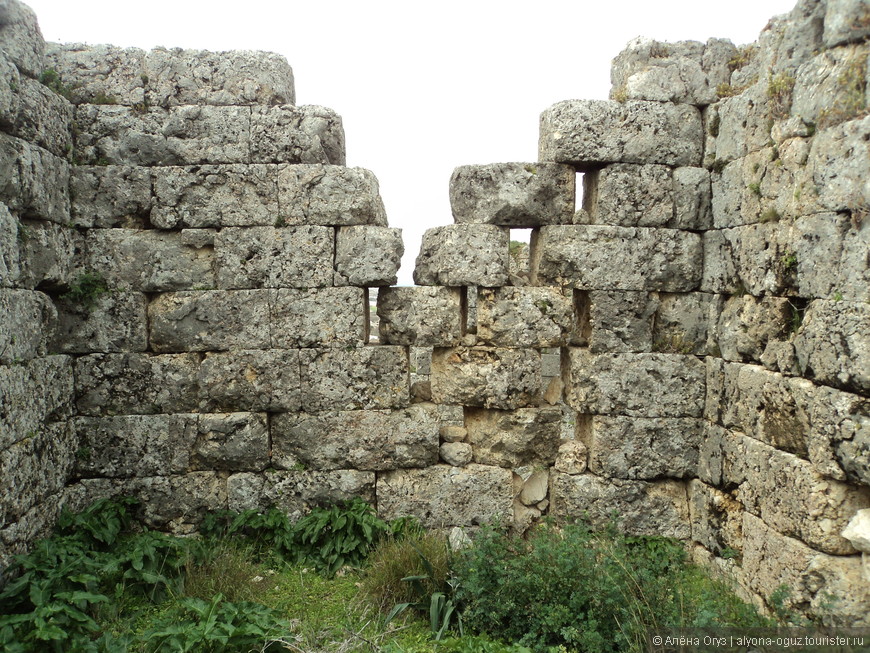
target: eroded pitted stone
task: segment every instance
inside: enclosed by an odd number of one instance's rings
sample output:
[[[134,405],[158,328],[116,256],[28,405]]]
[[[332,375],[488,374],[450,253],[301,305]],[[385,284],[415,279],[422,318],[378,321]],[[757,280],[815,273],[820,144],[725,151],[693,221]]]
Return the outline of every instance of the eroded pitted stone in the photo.
[[[299,352],[295,350],[236,350],[229,352],[212,352],[207,354],[199,367],[198,380],[200,395],[200,410],[228,412],[249,411],[295,411],[301,408],[301,385],[299,367]]]
[[[556,347],[568,344],[575,329],[572,291],[555,288],[523,288],[506,287],[495,289],[480,289],[477,304],[477,340],[482,344],[507,347]]]
[[[0,203],[0,287],[9,287],[17,283],[21,269],[19,237],[19,220],[11,214],[5,204]]]
[[[335,243],[335,286],[346,285],[368,287],[395,285],[404,249],[401,234],[402,230],[376,226],[349,226],[338,228]]]
[[[726,300],[722,306],[716,327],[717,341],[721,358],[732,361],[761,361],[768,343],[787,340],[793,328],[796,310],[787,298],[775,297],[765,297],[757,298],[750,295],[732,297]]]
[[[865,3],[860,0],[828,0],[825,13],[823,38],[826,46],[830,48],[843,42],[858,41],[870,35],[870,11]]]
[[[592,291],[578,293],[577,312],[578,328],[572,344],[587,346],[592,353],[616,352],[643,352],[652,350],[652,325],[657,303],[654,296],[647,292],[625,291]]]
[[[764,295],[784,293],[793,281],[797,263],[796,257],[788,244],[789,233],[788,226],[778,223],[749,225],[730,229],[706,231],[703,237],[704,251],[703,272],[701,291],[716,293]]]
[[[562,412],[559,407],[547,408],[522,408],[512,411],[467,409],[465,419],[467,431],[467,442],[472,446],[474,463],[511,468],[527,465],[552,464],[555,459],[560,443],[562,423]]]
[[[425,231],[414,271],[414,282],[420,285],[469,286],[497,287],[507,285],[509,278],[509,233],[507,229],[492,225],[476,224],[460,224],[437,227]]]
[[[73,109],[69,102],[40,82],[22,76],[16,93],[18,97],[18,111],[11,133],[16,136],[45,149],[60,158],[67,158],[71,155],[73,147],[71,128],[73,116]]]
[[[33,78],[38,78],[45,69],[45,43],[38,24],[36,15],[30,7],[18,0],[7,0],[0,8],[0,40],[3,44],[3,50],[8,58],[26,75]]]
[[[278,181],[279,195],[279,217],[286,225],[303,225],[345,226],[360,225],[387,226],[387,218],[379,190],[377,178],[371,171],[361,168],[347,168],[341,165],[279,165]]]
[[[332,110],[321,106],[307,105],[296,107],[289,104],[270,107],[256,106],[251,109],[250,153],[252,163],[289,163],[345,165],[345,137],[341,118]]]
[[[58,311],[58,324],[51,349],[56,352],[69,353],[120,352],[140,352],[148,349],[148,319],[146,313],[147,297],[142,293],[110,292],[95,298],[93,305],[79,303],[71,299],[62,299],[56,303]]]
[[[709,551],[720,556],[725,550],[742,551],[743,545],[742,529],[744,512],[741,504],[728,494],[695,479],[688,482],[687,486],[693,541],[700,543]]]
[[[540,160],[571,164],[580,169],[594,168],[609,163],[664,164],[674,166],[700,166],[703,137],[700,111],[695,106],[633,100],[625,102],[586,100],[570,100],[556,104],[541,113],[539,152]]]
[[[283,289],[272,291],[269,296],[271,304],[270,330],[271,334],[271,346],[275,348],[325,347],[356,347],[366,344],[364,289],[351,287],[335,288],[320,288],[307,290]]]
[[[225,414],[204,414],[199,416],[197,423],[198,433],[195,446],[191,450],[190,460],[192,469],[201,470],[261,471],[270,463],[270,443],[268,423],[266,414],[258,413],[227,413]]]
[[[462,336],[461,329],[460,289],[434,286],[416,286],[384,288],[379,290],[377,304],[380,339],[384,344],[427,346],[451,346],[458,345]]]
[[[46,46],[47,65],[59,75],[62,84],[69,89],[69,99],[74,103],[105,103],[132,106],[136,105],[145,106],[148,77],[144,66],[145,51],[137,48],[122,48],[110,45],[89,45],[81,43],[62,44],[50,43]]]
[[[800,297],[837,298],[855,301],[870,301],[870,261],[866,255],[870,245],[870,230],[852,217],[844,214],[818,213],[794,220],[789,239],[789,249],[794,261],[795,284]]]
[[[70,172],[70,166],[68,162],[39,147],[17,138],[0,133],[0,200],[21,217],[46,219],[61,224],[68,224],[70,217],[70,204],[68,191]]]
[[[57,312],[48,296],[40,292],[0,289],[0,313],[3,317],[0,321],[0,364],[20,363],[46,354],[52,338],[57,318]]]
[[[667,294],[659,293],[654,323],[652,352],[705,355],[716,353],[716,320],[721,308],[719,296],[703,293]]]
[[[17,233],[21,264],[18,285],[29,288],[60,288],[73,286],[84,272],[81,267],[84,257],[84,238],[77,230],[47,222],[37,221],[21,221],[18,226]]]
[[[455,169],[450,179],[450,201],[454,218],[457,223],[475,223],[528,228],[548,224],[570,224],[574,213],[575,171],[570,166],[547,163],[498,163],[496,164],[463,166]]]
[[[75,226],[108,228],[112,227],[141,228],[146,226],[152,210],[151,173],[148,168],[129,166],[75,166],[71,169],[70,182],[71,208],[72,220]]]
[[[538,404],[542,390],[540,354],[537,350],[526,349],[483,347],[459,347],[447,349],[435,349],[433,353],[431,379],[433,400],[437,403],[505,409],[511,409]]]
[[[870,116],[863,116],[843,123],[831,128],[821,130],[813,139],[807,162],[807,169],[812,176],[813,186],[818,195],[817,201],[824,210],[837,211],[849,210],[854,211],[865,210],[870,203],[870,152],[867,147],[867,141],[870,136]]]
[[[668,227],[673,226],[675,216],[672,171],[668,166],[618,163],[607,166],[599,171],[588,173],[584,178],[584,207],[590,215],[591,223],[631,227]]]

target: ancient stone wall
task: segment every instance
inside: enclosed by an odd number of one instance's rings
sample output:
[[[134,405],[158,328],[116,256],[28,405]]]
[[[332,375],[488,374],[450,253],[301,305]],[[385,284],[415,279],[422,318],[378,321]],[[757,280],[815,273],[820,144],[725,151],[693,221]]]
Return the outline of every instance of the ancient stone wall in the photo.
[[[861,559],[870,539],[854,515],[870,506],[870,170],[867,61],[870,15],[861,0],[802,1],[790,15],[772,21],[755,45],[740,49],[723,40],[669,44],[637,39],[614,62],[612,100],[561,102],[542,113],[539,162],[460,166],[449,185],[454,223],[426,232],[415,270],[416,287],[393,287],[402,250],[399,230],[389,228],[373,174],[345,167],[342,121],[328,108],[294,105],[293,73],[282,58],[264,53],[44,45],[32,13],[16,1],[0,5],[0,223],[0,562],[49,529],[62,505],[78,507],[105,495],[134,494],[153,526],[190,533],[207,509],[280,507],[296,518],[316,504],[362,495],[386,518],[413,514],[429,527],[470,527],[500,519],[521,532],[545,514],[617,524],[630,533],[679,537],[691,546],[697,560],[733,579],[760,604],[785,584],[794,608],[834,623],[869,625],[870,573]],[[532,229],[530,252],[511,244],[511,229]],[[370,329],[370,288],[377,288],[378,337]]]

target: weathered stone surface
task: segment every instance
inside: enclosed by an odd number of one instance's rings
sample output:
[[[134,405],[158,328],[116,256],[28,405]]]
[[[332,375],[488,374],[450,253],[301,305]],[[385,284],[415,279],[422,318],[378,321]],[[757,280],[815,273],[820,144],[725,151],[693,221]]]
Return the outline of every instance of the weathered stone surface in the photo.
[[[614,162],[692,166],[700,166],[703,135],[700,111],[691,105],[679,105],[642,101],[629,101],[625,102],[586,100],[570,100],[555,104],[541,114],[539,156],[542,161],[553,161],[570,164],[581,169]]]
[[[849,540],[853,547],[863,553],[870,553],[870,508],[857,511],[842,533],[843,537]]]
[[[73,146],[71,129],[73,109],[69,102],[43,84],[27,77],[21,77],[16,92],[18,96],[18,111],[11,133],[48,151],[57,157],[66,158],[70,156]]]
[[[68,223],[70,218],[70,206],[68,188],[70,172],[69,163],[45,150],[20,139],[0,133],[0,200],[21,217],[41,218],[62,224]]]
[[[595,415],[589,418],[580,433],[588,448],[588,471],[603,477],[626,479],[686,478],[696,476],[699,459],[699,452],[704,436],[704,421],[699,419],[675,418],[645,418]]]
[[[441,440],[446,443],[453,443],[465,441],[468,434],[468,430],[464,426],[452,425],[441,426],[439,431]]]
[[[652,482],[614,479],[603,479],[589,474],[573,475],[554,473],[551,477],[550,495],[551,499],[550,514],[561,519],[581,518],[587,519],[593,527],[606,528],[615,520],[620,530],[632,535],[653,535],[689,539],[690,535],[689,513],[685,486],[682,482],[670,480]]]
[[[542,390],[540,367],[540,355],[536,350],[484,347],[459,347],[453,348],[435,349],[433,353],[431,379],[433,400],[437,403],[456,404],[508,410],[537,404]]]
[[[292,163],[345,165],[345,139],[341,118],[332,110],[321,106],[309,105],[301,106],[281,105],[270,107],[256,106],[251,109],[250,152],[252,163]]]
[[[54,328],[57,318],[57,312],[49,297],[40,292],[20,290],[11,290],[0,289],[0,329],[0,364],[10,364],[23,362],[46,354],[53,335]]]
[[[376,226],[350,226],[338,228],[335,243],[335,286],[347,285],[367,287],[388,286],[396,283],[404,247],[402,240],[402,230]]]
[[[572,344],[588,346],[592,353],[650,351],[652,347],[652,323],[657,304],[654,297],[645,292],[590,291],[577,293],[576,312],[578,325]]]
[[[198,383],[200,395],[200,410],[228,412],[249,411],[298,411],[301,405],[301,387],[299,367],[299,352],[295,350],[236,350],[231,352],[207,353],[198,369]]]
[[[541,228],[532,262],[532,282],[536,285],[560,285],[591,290],[652,290],[683,292],[696,289],[701,279],[703,258],[700,235],[668,229],[633,228],[599,225],[549,226]]]
[[[743,547],[742,529],[744,512],[741,504],[728,494],[697,480],[690,480],[687,486],[692,532],[692,540],[701,544],[708,550],[719,556],[724,550],[741,551]]]
[[[867,5],[859,0],[828,0],[825,11],[823,42],[828,47],[833,47],[841,43],[851,41],[857,41],[870,35],[870,20]]]
[[[823,213],[795,219],[789,237],[789,250],[794,262],[795,286],[800,297],[825,298],[832,299],[837,298],[860,302],[870,301],[870,263],[866,254],[870,246],[870,228],[855,221],[852,217],[843,214]]]
[[[555,463],[553,467],[555,471],[570,475],[583,474],[587,468],[587,447],[579,440],[568,440],[563,442],[559,447]]]
[[[477,337],[481,344],[509,347],[555,347],[567,345],[575,329],[573,298],[571,291],[557,288],[526,288],[504,287],[495,289],[480,288],[477,305]]]
[[[173,415],[140,415],[101,417],[79,417],[73,420],[79,440],[79,450],[76,456],[76,475],[80,477],[113,477],[120,478],[143,477],[184,473],[188,470],[191,450],[196,441],[198,416],[193,414],[177,414]]]
[[[146,296],[140,293],[110,292],[97,297],[92,307],[69,300],[61,300],[56,303],[58,311],[58,324],[51,350],[60,353],[137,352],[146,350],[148,346],[148,319],[146,315]]]
[[[434,404],[415,404],[402,410],[373,410],[328,412],[310,415],[303,413],[280,414],[273,417],[271,429],[273,463],[277,468],[291,469],[300,464],[306,468],[320,470],[353,469],[368,471],[383,471],[392,469],[414,467],[423,468],[438,462],[439,424]]]
[[[21,265],[18,285],[29,288],[49,288],[68,287],[76,283],[79,274],[83,272],[79,267],[82,263],[84,248],[84,238],[77,230],[47,222],[24,221],[19,223],[17,235]]]
[[[614,59],[611,70],[612,89],[610,95],[612,99],[647,100],[702,105],[713,104],[718,98],[716,90],[720,84],[728,83],[730,77],[729,61],[738,52],[731,42],[723,39],[709,39],[706,44],[695,41],[683,41],[667,43],[639,37],[629,42],[625,49]]]
[[[31,543],[51,536],[61,512],[60,504],[64,492],[59,492],[48,497],[34,506],[6,528],[0,529],[0,569],[5,570],[13,563],[13,556],[29,553]]]
[[[386,344],[428,346],[451,346],[459,344],[462,335],[461,325],[460,292],[457,288],[416,286],[414,287],[403,287],[381,288],[378,293],[377,304],[377,315],[379,319],[379,332],[381,342]]]
[[[21,86],[21,76],[17,67],[9,60],[4,52],[0,50],[0,86],[4,91],[0,96],[0,126],[5,131],[12,131],[17,120],[19,112],[21,99],[19,93],[15,91]],[[5,93],[7,87],[11,90]]]
[[[560,444],[562,413],[560,407],[548,408],[523,408],[511,411],[466,409],[467,442],[473,446],[474,463],[510,468],[540,464],[551,465],[555,459]]]
[[[661,293],[658,297],[652,336],[653,342],[652,350],[656,352],[704,355],[717,353],[715,338],[717,316],[721,309],[719,297],[704,293],[669,294]]]
[[[439,454],[441,461],[451,466],[464,467],[473,461],[473,450],[471,444],[464,442],[443,442],[439,448]]]
[[[246,107],[179,106],[168,109],[152,107],[141,110],[123,106],[86,104],[78,106],[75,123],[78,134],[76,141],[76,153],[82,162],[88,164],[98,163],[123,165],[170,166],[250,162],[251,130],[251,110]]]
[[[788,228],[778,223],[748,225],[729,229],[706,231],[703,237],[704,256],[701,290],[705,292],[735,294],[749,293],[755,295],[782,294],[791,286],[797,261],[788,245]]]
[[[788,608],[803,608],[827,625],[857,627],[870,625],[870,593],[861,578],[861,561],[859,556],[830,556],[816,551],[797,540],[779,533],[760,519],[747,512],[744,516],[743,529],[744,541],[742,565],[742,580],[752,589],[768,599],[779,587],[786,586],[790,591],[785,603]],[[831,596],[836,600],[834,612],[830,608]]]
[[[312,288],[332,285],[335,242],[334,229],[327,227],[302,226],[285,228],[267,227],[225,227],[216,234],[214,243],[217,283],[219,288],[235,289],[254,288]]]
[[[599,171],[587,173],[584,177],[584,189],[583,204],[591,219],[592,224],[632,227],[673,227],[675,215],[672,170],[666,165],[644,165],[617,163],[608,166]]]
[[[151,173],[148,168],[129,166],[75,166],[71,169],[70,180],[71,210],[72,221],[75,226],[108,228],[112,227],[143,228],[148,224],[152,208]]]
[[[496,163],[498,164],[462,166],[454,170],[450,182],[450,199],[454,220],[458,223],[475,223],[528,228],[548,224],[571,224],[574,211],[576,174],[573,168],[565,165],[545,163]]]
[[[154,168],[154,207],[151,212],[150,221],[159,228],[174,228],[180,226],[194,228],[232,226],[273,226],[278,219],[279,213],[278,167],[273,165],[253,164],[236,164],[232,165],[209,165],[190,167],[164,167]]]
[[[582,348],[568,348],[568,379],[566,395],[570,406],[583,413],[624,415],[642,417],[700,417],[703,413],[705,393],[705,364],[694,356],[671,354],[593,354]]]
[[[192,291],[162,294],[152,301],[148,307],[149,341],[154,352],[172,352],[267,348],[271,346],[269,323],[270,305],[270,290],[237,290],[233,291]]]
[[[210,250],[187,247],[182,243],[180,234],[153,230],[117,229],[92,229],[87,234],[88,269],[102,277],[109,288],[123,291],[160,292],[215,287],[214,254]]]
[[[750,295],[730,297],[723,303],[716,327],[717,341],[721,357],[730,361],[760,361],[769,342],[788,340],[793,327],[795,309],[788,299],[779,297],[767,297],[757,298]]]
[[[16,284],[20,276],[21,264],[20,260],[19,223],[16,217],[11,214],[5,204],[0,203],[0,287],[8,287]]]
[[[866,61],[869,53],[866,46],[853,45],[823,51],[804,64],[796,71],[791,114],[806,123],[817,124],[823,128],[841,114],[848,118],[850,106],[856,108],[856,100],[859,107],[863,99],[855,96],[856,92],[860,94],[861,74],[866,72]]]
[[[402,408],[409,403],[408,378],[408,357],[404,348],[389,346],[370,346],[324,349],[305,349],[300,352],[300,361],[302,392],[302,409],[309,412],[344,410]]]
[[[156,48],[146,55],[144,62],[149,102],[161,106],[192,105],[258,105],[295,104],[294,80],[292,70],[283,56],[271,52],[243,51],[215,52],[194,50]]]
[[[30,7],[17,0],[8,0],[0,10],[0,37],[5,55],[26,75],[36,79],[45,70],[45,43],[38,24],[36,15]]]
[[[549,473],[547,469],[535,470],[530,473],[528,477],[523,479],[521,490],[519,496],[520,502],[525,506],[535,506],[545,500],[548,494],[549,482]]]
[[[366,343],[366,320],[364,292],[361,288],[344,287],[340,288],[321,288],[308,290],[280,289],[269,295],[271,304],[271,346],[277,348],[291,348],[324,346],[331,347],[357,347]]]
[[[678,229],[701,230],[711,228],[713,220],[712,207],[712,193],[710,173],[705,168],[691,167],[680,167],[673,170],[673,180],[674,216],[671,226]]]
[[[261,471],[270,463],[270,443],[269,430],[266,413],[227,413],[199,415],[197,425],[198,434],[190,455],[191,469],[202,470]]]
[[[132,106],[145,106],[148,76],[144,67],[145,51],[135,48],[124,48],[108,45],[89,45],[81,43],[62,44],[50,43],[46,45],[46,58],[48,67],[56,71],[64,85],[68,87],[70,100],[76,104],[85,103],[97,103],[99,99],[105,103]]]
[[[286,225],[303,225],[345,226],[358,225],[387,226],[387,217],[379,191],[378,180],[371,171],[361,168],[347,168],[341,165],[283,165],[278,168],[279,217]]]
[[[870,116],[864,116],[821,131],[813,138],[807,162],[807,167],[818,195],[817,202],[825,210],[836,211],[865,209],[870,203],[870,152],[865,144],[870,136]]]
[[[706,149],[705,166],[712,167],[742,157],[749,153],[764,148],[770,139],[771,132],[770,113],[767,109],[769,100],[768,91],[769,70],[761,81],[747,80],[748,87],[738,94],[723,99],[715,105],[719,121],[717,135]]]
[[[793,341],[801,373],[820,382],[847,390],[866,393],[870,391],[870,304],[842,301],[813,300],[807,309],[798,332]]]
[[[375,502],[375,473],[350,470],[330,471],[268,471],[263,475],[247,473],[234,474],[227,479],[230,510],[240,511],[254,509],[262,511],[274,506],[287,513],[291,521],[297,521],[314,507],[327,507],[359,497],[370,503]]]
[[[195,354],[176,354],[154,355],[138,353],[98,354],[80,357],[76,361],[76,405],[81,415],[113,415],[194,412],[198,406],[197,374],[199,367],[199,357]]]
[[[379,516],[387,520],[405,516],[414,516],[427,528],[438,528],[449,526],[467,526],[488,524],[496,521],[507,522],[512,516],[513,485],[511,471],[501,468],[471,464],[464,467],[437,465],[418,470],[394,470],[379,476],[377,483],[378,507]]]
[[[508,285],[509,253],[509,230],[494,225],[474,224],[458,224],[426,229],[415,265],[414,282],[419,285],[470,286],[496,287]]]

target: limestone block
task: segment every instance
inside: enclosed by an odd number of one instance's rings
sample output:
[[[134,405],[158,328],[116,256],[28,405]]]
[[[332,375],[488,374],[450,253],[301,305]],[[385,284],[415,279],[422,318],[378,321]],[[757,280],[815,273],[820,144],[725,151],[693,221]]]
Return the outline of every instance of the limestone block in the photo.
[[[78,135],[76,139],[76,154],[83,163],[154,166],[174,166],[250,162],[250,133],[251,113],[248,107],[179,106],[167,109],[152,107],[141,110],[123,106],[86,104],[77,107],[75,125]]]
[[[545,163],[498,163],[487,165],[474,165],[462,166],[455,169],[450,179],[450,200],[454,220],[458,223],[474,223],[526,228],[549,224],[571,224],[574,211],[576,175],[574,169],[565,165]]]
[[[767,93],[768,85],[768,74],[765,74],[764,79],[753,83],[737,95],[724,98],[716,105],[719,118],[719,129],[711,147],[706,148],[707,158],[704,165],[711,168],[716,162],[723,163],[745,156],[747,153],[759,150],[766,146],[770,138],[771,126],[769,122],[770,113],[766,110],[769,98]]]
[[[302,164],[298,165],[280,165],[278,170],[279,216],[286,225],[304,225],[344,226],[359,225],[387,226],[387,217],[379,191],[378,180],[371,171],[361,168],[347,168],[341,165]]]
[[[18,0],[7,0],[0,9],[0,37],[5,55],[14,63],[23,74],[36,79],[45,69],[45,43],[39,27],[36,15],[30,7]]]
[[[594,474],[609,478],[653,480],[660,477],[685,478],[696,476],[699,462],[699,453],[704,437],[704,421],[699,419],[677,418],[644,418],[596,415],[591,417],[579,432],[588,447],[588,470]]]
[[[570,164],[581,170],[615,162],[685,166],[700,166],[703,135],[700,111],[695,107],[685,104],[678,105],[644,101],[630,101],[624,102],[589,100],[569,100],[554,105],[542,113],[540,125],[539,157],[541,161],[553,161]]]
[[[271,52],[243,51],[215,52],[195,50],[157,48],[150,51],[144,58],[144,72],[148,78],[147,87],[149,101],[160,106],[193,105],[258,105],[295,104],[294,80],[292,70],[284,57]]]
[[[436,348],[433,353],[431,379],[433,400],[437,403],[455,404],[507,410],[534,405],[538,402],[542,391],[540,368],[540,354],[535,350],[527,349],[483,347]]]
[[[69,300],[61,300],[56,304],[58,311],[58,323],[51,351],[64,353],[127,352],[141,352],[148,348],[148,319],[146,315],[146,296],[140,293],[110,292],[100,296],[91,307]]]
[[[71,129],[73,109],[69,102],[40,82],[26,77],[21,77],[17,91],[18,99],[18,113],[11,131],[13,135],[43,148],[59,158],[66,158],[70,156],[73,146]]]
[[[812,177],[812,182],[818,194],[817,202],[825,210],[835,211],[854,210],[865,210],[870,203],[870,153],[865,145],[870,134],[870,116],[864,116],[821,131],[813,138],[807,162],[807,169]]]
[[[236,290],[232,291],[185,291],[160,295],[148,305],[149,341],[154,352],[174,352],[243,349],[268,349],[271,345],[269,316],[272,291],[264,290]]]
[[[300,361],[302,392],[302,409],[308,412],[346,410],[404,408],[409,403],[408,360],[406,349],[387,345],[322,349],[305,349],[300,352]]]
[[[706,365],[696,357],[676,354],[593,354],[582,348],[568,348],[567,396],[569,406],[582,413],[611,414],[641,417],[700,417],[704,412]]]
[[[789,250],[793,257],[796,288],[800,297],[837,298],[861,302],[870,301],[870,266],[866,254],[870,246],[870,228],[863,224],[858,224],[846,214],[818,213],[796,219],[792,226],[789,239]]]
[[[870,553],[870,508],[857,511],[841,535],[848,539],[855,549],[865,553]]]
[[[271,346],[275,348],[325,347],[358,347],[366,343],[366,314],[364,304],[364,291],[359,288],[343,287],[339,288],[321,288],[308,290],[280,289],[269,294],[271,305]]]
[[[198,404],[197,376],[199,367],[199,357],[195,354],[175,354],[153,355],[138,353],[98,354],[79,357],[76,361],[76,403],[79,414],[97,416],[102,415],[168,413],[183,413],[196,411]]]
[[[670,294],[660,293],[658,299],[652,336],[653,342],[652,350],[658,352],[702,355],[716,353],[715,337],[717,316],[721,309],[721,302],[717,296],[703,293]]]
[[[639,37],[629,42],[625,49],[614,59],[611,71],[611,98],[619,97],[624,99],[682,103],[696,105],[710,105],[718,99],[716,88],[730,79],[729,61],[738,52],[731,42],[723,39],[709,39],[706,44],[695,41],[681,41],[674,43],[667,43]]]
[[[153,169],[154,207],[151,212],[151,223],[160,228],[174,228],[180,226],[193,228],[233,226],[273,226],[279,216],[278,193],[278,168],[273,165],[251,164],[235,164],[231,165],[211,165],[188,167],[161,167]]]
[[[424,233],[420,251],[415,263],[414,282],[419,285],[470,286],[494,287],[507,285],[509,278],[509,230],[494,225],[476,224],[455,224],[429,229]]]
[[[272,418],[271,433],[273,464],[280,469],[291,469],[300,464],[307,469],[323,470],[354,469],[365,471],[383,471],[392,469],[414,467],[421,468],[436,464],[438,460],[439,432],[438,416],[434,405],[421,403],[399,410],[377,410],[333,411],[315,414],[295,413],[278,414]]]
[[[799,67],[795,74],[795,81],[790,115],[800,118],[803,122],[824,126],[840,113],[848,117],[849,106],[855,104],[853,85],[861,82],[860,78],[850,81],[849,76],[855,77],[865,70],[868,53],[866,46],[852,45],[833,49],[826,49]],[[861,98],[857,98],[860,104]]]
[[[635,228],[599,225],[549,226],[541,228],[532,263],[532,277],[534,285],[559,285],[591,290],[656,290],[674,292],[684,292],[696,289],[701,279],[703,255],[700,236],[693,233],[668,229]]]
[[[0,132],[0,200],[21,217],[40,218],[67,225],[70,218],[70,205],[68,189],[70,172],[70,166],[68,162],[39,147],[17,138]]]
[[[0,527],[8,525],[23,516],[33,506],[63,489],[69,479],[76,453],[77,441],[75,433],[66,422],[41,425],[38,431],[33,431],[25,438],[0,453]]]
[[[685,486],[682,482],[670,480],[651,482],[633,480],[603,479],[589,474],[573,475],[555,473],[551,475],[550,500],[550,514],[559,519],[583,518],[596,528],[607,528],[615,520],[619,530],[631,535],[662,536],[688,540],[691,534]]]
[[[463,426],[451,425],[440,426],[439,432],[441,439],[444,443],[455,443],[465,441],[469,431]]]
[[[436,346],[449,346],[458,345],[462,336],[461,325],[460,291],[455,288],[432,286],[381,288],[378,293],[377,306],[380,339],[382,343],[399,345]],[[428,374],[428,371],[419,371],[420,374]]]
[[[471,445],[465,442],[443,442],[439,448],[439,454],[441,461],[449,465],[460,467],[464,467],[473,461],[473,450]]]
[[[504,523],[511,519],[513,492],[512,473],[505,469],[474,464],[463,467],[437,465],[417,470],[394,470],[379,476],[377,482],[378,512],[380,517],[387,520],[405,516],[414,516],[427,528],[482,525],[500,521]]]
[[[699,230],[710,229],[713,225],[712,202],[712,190],[710,173],[706,169],[697,167],[680,167],[673,170],[673,178],[674,216],[672,226],[678,229]]]
[[[219,288],[235,289],[256,288],[314,288],[332,285],[335,242],[334,229],[327,227],[301,226],[297,227],[225,227],[216,234],[214,243],[217,283]]]
[[[87,233],[88,269],[101,276],[110,289],[126,291],[160,292],[201,288],[213,288],[215,284],[213,251],[185,246],[182,242],[180,234],[153,230],[117,229],[93,229]]]
[[[295,106],[286,104],[271,107],[256,106],[251,108],[250,151],[252,163],[289,163],[345,165],[345,137],[341,118],[331,109],[314,105]]]
[[[49,297],[40,292],[9,289],[0,289],[0,334],[0,364],[12,364],[27,361],[46,354],[52,338],[57,316],[57,312]]]
[[[9,60],[4,52],[0,50],[0,86],[4,91],[0,96],[0,126],[5,131],[11,131],[17,122],[21,99],[18,90],[21,84],[21,76],[16,66]],[[11,90],[5,93],[6,88]]]
[[[865,627],[870,624],[870,593],[861,577],[861,561],[859,556],[833,556],[820,553],[791,537],[781,534],[747,511],[743,525],[744,543],[742,565],[744,582],[754,591],[767,598],[783,585],[791,590],[784,607],[803,609],[818,617],[821,623],[831,626]],[[836,597],[835,610],[830,609],[831,597]]]
[[[730,361],[760,361],[769,342],[788,340],[793,327],[795,310],[788,299],[780,297],[765,297],[757,298],[751,295],[731,297],[724,301],[716,326],[717,340],[721,357]]]
[[[197,248],[214,247],[217,229],[181,229],[181,240],[182,244],[192,247]]]
[[[564,289],[540,287],[536,288],[503,287],[495,289],[480,288],[478,296],[477,309],[477,337],[480,344],[508,347],[556,347],[567,345],[576,327],[572,291]]]
[[[744,514],[743,506],[730,495],[706,484],[698,480],[690,480],[687,486],[692,532],[692,540],[699,543],[714,554],[721,555],[724,550],[741,551],[743,547],[742,531]]]
[[[5,204],[0,203],[0,287],[8,287],[16,284],[20,275],[20,258],[19,223],[16,217],[11,214]]]
[[[820,382],[847,390],[866,393],[870,390],[870,305],[862,302],[856,303],[843,301],[813,300],[807,308],[800,327],[793,341],[801,373]]]
[[[144,63],[146,52],[137,48],[122,48],[110,45],[89,45],[81,43],[62,44],[48,43],[46,47],[46,65],[57,72],[63,84],[69,88],[70,101],[76,104],[89,103],[103,103],[145,107],[148,77]]]
[[[152,209],[151,174],[148,168],[129,166],[75,166],[71,169],[70,180],[71,214],[73,225],[80,227],[92,227],[109,228],[113,227],[144,228],[148,223]]]
[[[191,468],[197,470],[261,471],[270,463],[270,441],[267,415],[263,413],[243,413],[205,414],[199,416],[197,427],[198,435],[190,456]]]
[[[185,473],[189,467],[191,450],[196,442],[198,416],[194,414],[156,415],[136,415],[101,417],[80,417],[73,419],[79,440],[79,450],[76,456],[76,476],[81,477],[107,477],[122,478],[177,474]]]
[[[50,537],[61,513],[60,503],[63,496],[63,491],[48,497],[34,506],[6,528],[0,529],[0,569],[6,569],[13,561],[12,556],[28,553],[32,542]]]
[[[860,40],[870,34],[870,19],[868,19],[868,7],[860,0],[828,0],[825,12],[823,39],[826,47],[833,47],[841,43]]]
[[[314,507],[327,507],[359,497],[370,503],[375,502],[375,473],[352,470],[330,471],[269,471],[262,475],[248,473],[232,474],[226,482],[230,509],[238,511],[254,509],[262,511],[274,506],[286,513],[291,521],[297,521]]]
[[[301,406],[301,386],[299,368],[299,352],[295,350],[236,350],[231,352],[207,353],[199,367],[198,380],[200,395],[200,410],[228,412],[249,411],[298,411]]]
[[[584,207],[590,215],[592,224],[632,227],[673,227],[675,216],[672,171],[668,166],[615,163],[607,166],[600,171],[587,173],[584,179]]]
[[[587,468],[587,447],[579,440],[565,440],[559,447],[553,468],[555,471],[570,475],[583,474]]]
[[[792,284],[796,267],[796,258],[788,245],[788,227],[779,223],[750,225],[706,232],[703,237],[704,255],[701,290],[705,292],[735,294],[749,293],[756,296],[784,293]]]
[[[577,319],[579,323],[572,344],[588,346],[593,353],[650,351],[652,347],[652,324],[657,304],[655,297],[646,292],[628,291],[590,291],[578,293]]]
[[[350,226],[338,228],[335,243],[335,286],[347,285],[367,287],[380,286],[389,286],[396,283],[404,247],[401,234],[403,230],[376,226]]]
[[[17,235],[21,262],[19,285],[28,288],[42,287],[47,288],[65,287],[75,283],[81,271],[80,266],[83,258],[84,238],[78,231],[67,227],[48,222],[35,222],[27,221],[19,223]]]
[[[551,465],[555,459],[560,445],[562,413],[559,407],[545,408],[522,408],[510,411],[496,410],[467,409],[465,420],[467,431],[466,441],[473,446],[474,463],[510,468],[514,468],[526,465]]]

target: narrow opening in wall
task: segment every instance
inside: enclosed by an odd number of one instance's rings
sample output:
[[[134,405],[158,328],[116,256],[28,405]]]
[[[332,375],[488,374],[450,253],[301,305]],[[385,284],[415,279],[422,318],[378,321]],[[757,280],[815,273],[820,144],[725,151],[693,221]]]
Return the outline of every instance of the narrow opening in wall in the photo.
[[[575,316],[575,324],[574,331],[571,338],[571,344],[575,346],[588,346],[591,333],[590,312],[590,303],[588,291],[580,290],[575,290],[573,296]]]
[[[460,299],[460,332],[461,336],[465,336],[468,332],[468,287],[459,287]]]
[[[576,414],[575,435],[575,439],[578,440],[588,447],[591,447],[592,431],[592,415],[586,414]]]
[[[531,245],[533,233],[533,229],[528,228],[524,229],[510,229],[510,247],[509,272],[513,285],[528,285],[530,277]]]
[[[583,224],[594,223],[597,215],[598,193],[600,170],[594,170],[583,173],[578,173],[577,186],[577,211],[584,211],[584,215],[575,216],[575,223]]]
[[[576,172],[575,191],[575,205],[574,209],[575,213],[580,210],[586,208],[584,207],[585,187],[585,183],[586,174],[583,172]]]
[[[379,344],[379,330],[377,312],[376,308],[377,304],[378,288],[364,288],[364,327],[363,342],[371,344]]]

